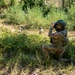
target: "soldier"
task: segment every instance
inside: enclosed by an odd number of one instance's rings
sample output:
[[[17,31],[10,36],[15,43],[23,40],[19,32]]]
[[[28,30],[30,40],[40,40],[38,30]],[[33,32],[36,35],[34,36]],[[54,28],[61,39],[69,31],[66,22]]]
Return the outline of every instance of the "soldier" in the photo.
[[[67,47],[68,42],[67,33],[66,26],[66,22],[63,20],[59,20],[55,23],[52,23],[50,27],[48,35],[50,38],[50,43],[52,44],[47,44],[49,45],[45,44],[42,46],[42,49],[44,53],[46,58],[50,57],[49,56],[50,51],[51,52],[55,53],[57,60],[61,60],[62,57],[65,50],[66,45]],[[51,32],[53,31],[54,28],[56,31],[55,33]]]

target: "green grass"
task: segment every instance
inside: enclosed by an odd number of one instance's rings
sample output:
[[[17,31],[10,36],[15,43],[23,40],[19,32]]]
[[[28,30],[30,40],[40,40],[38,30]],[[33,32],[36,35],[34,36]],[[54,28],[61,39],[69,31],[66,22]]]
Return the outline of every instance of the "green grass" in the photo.
[[[23,24],[25,27],[25,28],[34,29],[36,28],[37,29],[41,27],[45,28],[45,29],[50,27],[50,25],[52,22],[56,22],[57,20],[62,19],[66,21],[67,23],[67,28],[70,30],[74,30],[75,28],[74,22],[75,18],[74,14],[75,12],[73,9],[75,8],[75,6],[71,6],[70,10],[69,8],[68,11],[69,12],[65,12],[64,10],[52,8],[52,7],[47,9],[51,10],[48,12],[49,13],[44,16],[43,13],[44,13],[42,8],[40,7],[27,8],[27,11],[24,12],[22,9],[22,6],[18,5],[16,5],[11,7],[10,7],[4,11],[2,17],[4,18],[5,16],[6,20],[6,22],[7,20],[9,24],[10,23],[14,24],[19,25]]]
[[[17,33],[17,32],[12,33],[11,31],[7,29],[2,27],[2,29],[0,26],[0,33],[1,31],[0,36],[0,65],[5,67],[3,69],[6,69],[7,67],[8,72],[10,68],[12,74],[13,74],[15,69],[18,74],[20,69],[21,72],[20,73],[28,72],[27,73],[33,72],[37,72],[35,71],[39,69],[42,70],[38,72],[41,73],[43,75],[45,74],[48,75],[52,73],[53,75],[58,74],[62,72],[67,73],[65,74],[69,74],[74,67],[72,66],[70,66],[66,63],[60,63],[57,61],[51,58],[48,60],[47,60],[44,62],[43,63],[44,58],[45,60],[44,55],[41,48],[44,43],[49,44],[49,39],[46,37],[44,37],[38,34],[29,34],[25,32],[21,33]],[[64,57],[67,58],[71,57],[75,58],[74,51],[75,53],[75,40],[72,41],[74,42],[70,41],[70,44],[69,42],[68,46],[65,53],[64,52]],[[0,73],[3,73],[3,71],[4,70],[0,71]]]

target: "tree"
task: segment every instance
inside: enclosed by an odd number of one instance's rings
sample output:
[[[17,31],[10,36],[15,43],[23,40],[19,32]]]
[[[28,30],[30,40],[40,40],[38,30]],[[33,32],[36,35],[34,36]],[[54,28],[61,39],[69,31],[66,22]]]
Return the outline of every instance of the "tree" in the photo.
[[[24,1],[24,5],[23,5],[22,9],[26,11],[28,7],[29,8],[32,8],[36,6],[37,6],[43,7],[44,3],[44,0],[22,0]]]
[[[4,0],[0,0],[0,8],[5,6],[5,4]]]

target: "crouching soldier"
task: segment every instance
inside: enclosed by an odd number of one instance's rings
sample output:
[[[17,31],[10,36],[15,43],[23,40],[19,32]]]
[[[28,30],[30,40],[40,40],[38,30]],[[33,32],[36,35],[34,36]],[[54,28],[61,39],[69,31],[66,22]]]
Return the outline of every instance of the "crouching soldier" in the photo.
[[[49,45],[45,44],[42,46],[42,49],[46,58],[50,57],[49,56],[50,51],[51,52],[55,53],[57,60],[61,60],[62,57],[64,52],[65,52],[65,47],[67,46],[68,42],[67,33],[66,26],[66,22],[63,20],[59,20],[55,23],[52,23],[50,27],[48,35],[50,38],[50,43],[52,44],[47,44]],[[57,31],[53,33],[52,30],[54,29]]]

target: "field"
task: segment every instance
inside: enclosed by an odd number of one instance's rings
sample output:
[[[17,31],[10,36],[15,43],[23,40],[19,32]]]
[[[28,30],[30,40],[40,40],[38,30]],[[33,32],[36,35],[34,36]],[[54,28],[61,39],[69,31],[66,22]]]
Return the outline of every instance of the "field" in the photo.
[[[0,0],[0,75],[75,75],[75,1],[73,0],[65,0],[59,1],[61,0]],[[50,39],[48,36],[49,27],[50,27],[52,22],[56,22],[58,20],[64,20],[66,23],[66,27],[68,31],[68,36],[69,42],[65,48],[66,49],[64,53],[62,58],[64,58],[68,60],[69,61],[57,61],[55,56],[54,53],[50,53],[49,58],[45,58],[45,56],[42,50],[42,45],[45,44],[50,44]],[[41,34],[39,34],[39,30],[42,26],[44,30],[45,31]],[[73,63],[70,62],[71,59]]]
[[[47,35],[48,31],[48,29],[45,30],[43,34],[39,34],[39,30],[38,29],[34,30],[31,29],[27,30],[25,29],[21,32],[19,32],[18,26],[11,24],[12,25],[8,24],[5,24],[7,23],[3,20],[0,20],[0,40],[1,38],[0,43],[0,75],[72,75],[70,74],[75,75],[75,66],[73,65],[67,64],[69,63],[59,62],[51,58],[50,59],[45,61],[46,62],[43,62],[44,58],[44,56],[41,49],[42,44],[47,43],[49,43],[49,39]],[[73,31],[69,31],[68,33],[68,37],[71,42],[72,43],[72,40],[74,40],[74,36],[75,32]],[[69,50],[69,52],[70,52],[70,48],[71,49],[75,50],[75,45],[74,43],[67,46],[70,47],[66,49]],[[73,53],[69,53],[68,57],[69,55],[74,57],[75,59],[75,57],[74,53],[72,54]],[[28,42],[23,42],[26,41]]]

